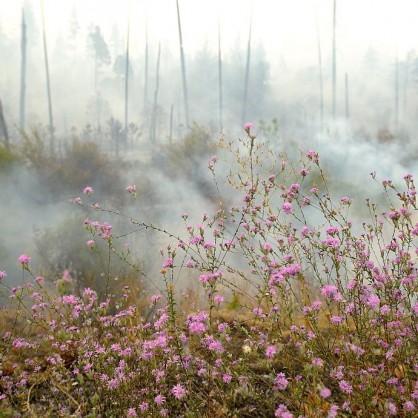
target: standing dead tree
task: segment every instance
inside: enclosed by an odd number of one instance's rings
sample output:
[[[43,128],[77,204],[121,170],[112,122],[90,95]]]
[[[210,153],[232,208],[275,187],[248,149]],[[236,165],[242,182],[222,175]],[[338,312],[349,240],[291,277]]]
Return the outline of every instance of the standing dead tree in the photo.
[[[252,26],[252,17],[251,15],[250,20],[249,33],[247,47],[246,70],[245,69],[244,89],[243,104],[242,113],[242,122],[245,123],[247,115],[247,103],[248,99],[249,79],[250,68],[251,48]]]
[[[7,148],[9,148],[9,139],[7,127],[4,115],[3,108],[1,100],[0,101],[0,135],[2,135],[4,139],[6,147]]]
[[[222,75],[222,61],[221,40],[221,36],[220,21],[218,24],[218,72],[219,94],[219,128],[222,129],[223,123],[223,96]]]
[[[150,132],[150,138],[151,142],[155,144],[156,142],[156,131],[157,119],[158,101],[159,79],[159,75],[160,57],[161,49],[160,44],[159,42],[158,51],[157,61],[156,72],[156,84],[154,94],[154,100],[152,116]]]
[[[333,5],[333,33],[332,56],[332,113],[334,120],[336,117],[336,70],[337,72],[336,63],[336,0],[334,0]]]
[[[188,93],[187,82],[186,71],[185,58],[184,54],[181,22],[179,4],[178,0],[176,0],[177,12],[178,23],[179,41],[180,54],[181,64],[181,68],[183,87],[183,92],[184,106],[185,112],[186,126],[189,127],[189,116]]]
[[[41,3],[42,26],[43,38],[44,60],[45,64],[45,69],[47,88],[48,105],[49,123],[49,130],[51,138],[51,153],[53,150],[54,127],[53,116],[52,103],[51,92],[51,88],[49,68],[48,55],[45,24],[44,4],[42,0]]]
[[[319,78],[320,100],[320,132],[323,132],[324,120],[324,100],[323,81],[322,60],[321,46],[320,39],[318,24],[317,20],[316,23],[317,39],[318,61]]]
[[[20,129],[23,130],[25,129],[25,108],[26,86],[26,59],[27,45],[26,26],[25,17],[23,7],[22,9],[21,32],[21,69],[20,92],[20,108],[19,115],[20,113],[19,123]]]
[[[130,62],[129,58],[130,36],[130,20],[128,16],[127,31],[126,53],[125,62],[125,103],[124,116],[125,146],[125,151],[128,144],[128,118],[129,96],[129,68]]]

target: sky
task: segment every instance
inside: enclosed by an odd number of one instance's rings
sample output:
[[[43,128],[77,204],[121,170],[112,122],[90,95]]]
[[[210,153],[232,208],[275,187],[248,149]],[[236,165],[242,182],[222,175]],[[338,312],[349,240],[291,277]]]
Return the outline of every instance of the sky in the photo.
[[[179,0],[182,19],[185,51],[191,53],[206,43],[210,47],[216,48],[217,42],[218,21],[221,25],[222,39],[224,49],[233,48],[237,42],[245,45],[248,35],[248,30],[251,14],[254,41],[263,43],[269,58],[284,60],[290,68],[311,63],[315,64],[317,60],[317,44],[316,25],[318,25],[321,43],[325,51],[330,50],[333,0]],[[340,47],[339,60],[343,62],[357,60],[359,52],[369,47],[394,55],[403,55],[414,46],[414,39],[418,39],[418,26],[415,21],[418,14],[418,2],[414,0],[337,0],[337,40]],[[103,31],[110,30],[115,22],[123,32],[126,26],[127,16],[130,15],[132,30],[132,41],[134,45],[143,43],[147,25],[150,39],[176,50],[178,44],[176,5],[175,0],[43,0],[47,27],[50,36],[64,32],[68,26],[68,17],[75,6],[81,27],[93,23],[102,27]],[[20,11],[23,0],[0,0],[0,24],[7,32],[17,36],[19,32]],[[42,2],[34,0],[34,9]]]

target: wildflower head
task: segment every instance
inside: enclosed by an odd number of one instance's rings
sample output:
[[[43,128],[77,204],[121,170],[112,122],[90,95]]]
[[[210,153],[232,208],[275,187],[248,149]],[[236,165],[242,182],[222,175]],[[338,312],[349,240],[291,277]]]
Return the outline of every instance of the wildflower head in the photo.
[[[23,254],[19,256],[18,260],[21,264],[24,269],[27,269],[29,264],[31,261],[31,257],[26,254]]]
[[[92,240],[88,240],[86,243],[86,245],[90,248],[94,248],[95,246],[95,241],[91,239]]]
[[[134,196],[136,196],[136,186],[134,185],[129,185],[126,187],[126,191],[130,194]]]
[[[282,207],[283,211],[287,214],[291,214],[292,212],[292,204],[288,202],[285,202]]]
[[[83,191],[83,193],[89,196],[93,195],[94,191],[92,187],[88,186],[86,186]]]
[[[249,134],[251,130],[254,126],[253,123],[249,122],[246,122],[244,125],[244,129],[247,133],[248,134]]]

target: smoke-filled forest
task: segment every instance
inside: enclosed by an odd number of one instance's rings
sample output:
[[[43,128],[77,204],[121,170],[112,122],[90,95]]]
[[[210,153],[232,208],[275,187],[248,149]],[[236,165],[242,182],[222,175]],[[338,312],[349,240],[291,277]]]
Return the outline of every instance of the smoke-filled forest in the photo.
[[[120,1],[0,0],[0,317],[0,417],[331,417],[415,417],[418,409],[418,218],[414,179],[417,167],[418,53],[415,1],[315,0],[280,1],[126,0]]]

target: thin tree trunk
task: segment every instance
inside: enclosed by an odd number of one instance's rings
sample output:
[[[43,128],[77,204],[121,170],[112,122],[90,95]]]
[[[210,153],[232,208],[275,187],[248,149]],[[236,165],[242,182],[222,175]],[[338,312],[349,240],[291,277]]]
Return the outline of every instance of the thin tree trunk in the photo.
[[[146,25],[145,46],[145,60],[144,67],[145,65],[144,72],[144,97],[143,108],[143,112],[146,118],[147,118],[147,112],[148,92],[148,30]]]
[[[399,67],[398,54],[396,54],[395,67],[395,136],[397,135],[399,127]]]
[[[173,131],[173,118],[174,106],[175,105],[171,104],[170,111],[170,126],[169,141],[170,145],[172,143]]]
[[[332,62],[332,113],[334,120],[336,117],[336,70],[337,72],[336,63],[336,0],[334,0],[333,5],[333,39]]]
[[[244,85],[243,107],[242,110],[242,122],[244,123],[246,122],[247,112],[247,105],[248,95],[249,81],[250,65],[251,51],[251,47],[252,25],[252,16],[250,19],[249,34],[247,46],[247,52],[246,67]]]
[[[129,54],[130,32],[130,20],[128,16],[127,31],[126,56],[125,63],[125,101],[124,124],[124,130],[125,152],[128,144],[128,116],[129,94]]]
[[[180,47],[181,69],[182,73],[183,91],[184,106],[185,110],[186,127],[189,127],[189,114],[188,95],[187,80],[186,73],[186,69],[184,53],[183,44],[180,13],[178,0],[176,0],[177,10],[178,23],[179,41]]]
[[[409,79],[408,80],[409,62],[409,57],[407,56],[405,61],[404,72],[404,80],[403,99],[403,112],[404,116],[402,117],[406,118],[407,104],[408,89],[408,85]]]
[[[20,95],[20,129],[23,130],[25,129],[25,107],[26,85],[26,57],[27,45],[26,28],[25,17],[23,7],[22,9],[21,34],[21,72]]]
[[[222,61],[221,40],[221,36],[220,21],[218,24],[218,71],[219,93],[219,129],[222,129],[223,125],[223,88],[222,81],[223,83],[222,76]]]
[[[6,123],[4,115],[3,108],[1,100],[0,101],[0,124],[1,132],[3,135],[3,136],[5,143],[6,148],[9,148],[10,145],[9,140],[8,132]]]
[[[321,46],[318,26],[318,22],[316,22],[317,40],[318,57],[319,77],[320,100],[320,130],[321,134],[323,132],[324,122],[324,100],[323,81],[322,60]]]
[[[53,119],[52,103],[51,94],[50,76],[49,72],[48,55],[46,37],[45,22],[44,9],[44,5],[43,0],[41,0],[42,27],[43,37],[43,44],[45,64],[45,68],[47,87],[48,104],[49,122],[49,128],[51,139],[51,154],[53,151],[54,126]]]
[[[346,119],[348,122],[350,117],[349,102],[349,88],[348,79],[348,75],[346,72],[345,77],[345,113]]]
[[[157,61],[156,72],[156,84],[154,94],[154,98],[153,111],[151,125],[151,130],[150,135],[151,141],[154,145],[156,142],[156,129],[157,111],[158,101],[159,79],[159,72],[160,58],[161,46],[159,42],[158,51]]]

